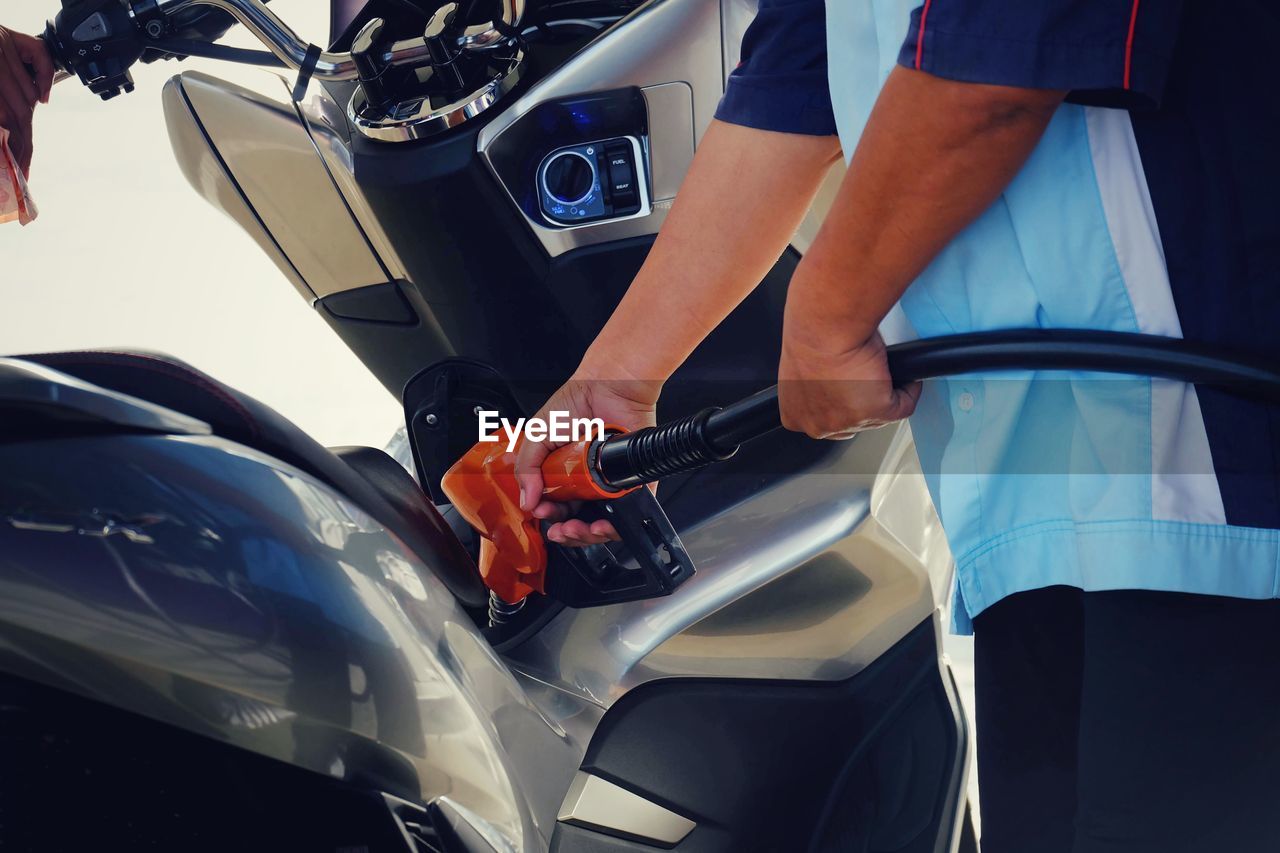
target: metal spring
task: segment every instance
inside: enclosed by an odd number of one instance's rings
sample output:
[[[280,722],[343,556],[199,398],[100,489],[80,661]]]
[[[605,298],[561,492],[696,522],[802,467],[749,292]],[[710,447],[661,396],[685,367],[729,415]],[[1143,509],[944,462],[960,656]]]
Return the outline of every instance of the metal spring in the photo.
[[[513,617],[521,611],[525,605],[527,598],[513,604],[505,601],[494,592],[490,590],[489,597],[489,605],[488,612],[490,626],[498,626],[506,624]]]

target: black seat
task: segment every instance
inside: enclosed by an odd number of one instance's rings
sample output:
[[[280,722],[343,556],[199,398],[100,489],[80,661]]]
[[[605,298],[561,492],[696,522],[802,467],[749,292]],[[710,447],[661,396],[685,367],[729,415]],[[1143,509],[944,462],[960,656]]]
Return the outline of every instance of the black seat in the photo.
[[[142,399],[207,422],[216,435],[261,451],[310,474],[345,495],[396,534],[433,571],[465,607],[478,610],[487,606],[487,594],[469,554],[410,475],[386,454],[372,448],[344,448],[342,453],[355,460],[354,466],[328,450],[268,406],[225,385],[181,361],[151,353],[111,351],[75,351],[18,356],[99,386]]]

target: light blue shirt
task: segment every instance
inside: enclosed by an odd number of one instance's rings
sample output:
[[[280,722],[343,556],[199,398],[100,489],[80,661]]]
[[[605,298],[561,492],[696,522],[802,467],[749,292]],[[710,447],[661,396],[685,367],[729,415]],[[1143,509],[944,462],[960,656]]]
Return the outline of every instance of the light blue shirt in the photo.
[[[957,563],[954,628],[970,632],[972,618],[1008,594],[1065,584],[1088,591],[1120,589],[1166,590],[1259,599],[1280,597],[1280,531],[1228,525],[1195,388],[1163,380],[1029,372],[969,376],[929,382],[911,424],[926,478]],[[1091,328],[1181,337],[1156,221],[1127,111],[1063,104],[1027,163],[999,199],[936,258],[901,298],[899,322],[886,322],[886,335],[930,337],[969,331],[1017,328]],[[916,0],[827,0],[828,73],[833,106],[846,157],[850,157],[884,81],[895,66]]]

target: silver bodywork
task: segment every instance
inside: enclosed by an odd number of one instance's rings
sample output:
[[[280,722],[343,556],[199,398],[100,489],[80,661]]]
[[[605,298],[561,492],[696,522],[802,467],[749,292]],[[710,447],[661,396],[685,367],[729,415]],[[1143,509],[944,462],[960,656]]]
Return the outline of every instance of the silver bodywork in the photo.
[[[508,657],[518,670],[606,708],[627,691],[650,680],[678,676],[841,681],[856,674],[937,609],[934,589],[947,583],[950,564],[946,549],[938,550],[939,533],[906,431],[896,428],[868,433],[811,467],[680,533],[699,571],[675,596],[645,601],[564,612]]]
[[[585,772],[579,772],[570,787],[559,815],[559,820],[569,824],[590,827],[602,827],[651,840],[669,846],[679,843],[696,826],[695,822],[653,803],[615,784]]]
[[[283,630],[252,644],[214,629],[191,630],[166,617],[164,601],[134,610],[102,607],[71,586],[62,589],[0,562],[1,645],[32,669],[116,705],[339,778],[350,771],[351,743],[411,770],[415,790],[393,791],[398,796],[445,804],[496,850],[545,851],[557,821],[610,828],[668,843],[689,831],[687,818],[634,797],[611,818],[600,804],[628,799],[578,770],[592,734],[609,707],[642,683],[676,676],[833,681],[853,677],[922,622],[938,619],[951,588],[952,561],[925,487],[907,428],[899,425],[836,444],[816,462],[679,531],[698,573],[672,597],[575,611],[567,608],[500,658],[427,567],[355,506],[305,474],[249,449],[209,436],[113,439],[112,455],[133,463],[112,476],[92,476],[93,501],[109,505],[127,493],[129,478],[160,469],[191,515],[170,506],[133,506],[133,514],[167,513],[173,523],[151,545],[103,540],[103,565],[141,579],[160,570],[220,588],[253,619],[274,620]],[[187,72],[171,81],[164,91],[165,112],[179,163],[195,189],[245,228],[307,301],[406,276],[393,244],[365,201],[354,172],[345,108],[318,86],[296,105],[282,76],[260,71],[236,76],[247,85]],[[484,153],[513,121],[546,100],[621,86],[640,86],[650,111],[650,135],[644,142],[652,204],[642,217],[560,230],[523,217],[550,258],[573,248],[656,233],[711,118],[753,7],[751,0],[654,0],[534,86],[482,130],[478,153]],[[277,599],[301,597],[334,635],[351,638],[343,653],[370,662],[349,667],[353,696],[370,693],[372,701],[351,701],[339,716],[300,699],[293,688],[309,676],[301,669],[296,650],[280,640],[294,617]],[[355,689],[378,673],[399,672],[412,687],[412,702],[398,716],[378,707],[376,692]],[[228,507],[197,514],[227,494],[243,494],[272,508],[271,524],[240,517]],[[197,550],[201,542],[255,542],[252,550],[206,549],[211,557],[203,564],[163,552]],[[0,506],[0,535],[46,536],[52,549],[76,536],[18,529]],[[949,806],[959,821],[967,762],[963,753],[952,772]],[[301,581],[278,555],[293,553],[308,573]],[[938,851],[954,849],[956,833],[938,840]]]

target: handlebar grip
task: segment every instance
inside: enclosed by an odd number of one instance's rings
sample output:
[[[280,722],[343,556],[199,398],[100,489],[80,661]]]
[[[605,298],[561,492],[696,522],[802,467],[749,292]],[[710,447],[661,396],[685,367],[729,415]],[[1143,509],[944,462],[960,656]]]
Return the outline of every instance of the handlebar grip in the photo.
[[[73,75],[64,65],[50,40],[50,32],[47,30],[34,36],[41,44],[46,52],[55,70],[53,81],[55,84]],[[35,70],[31,65],[23,63],[34,79]]]

